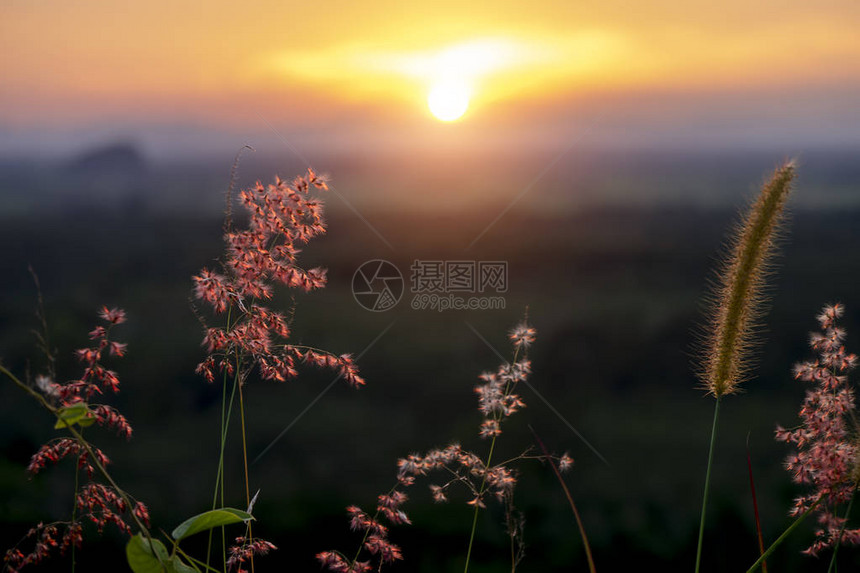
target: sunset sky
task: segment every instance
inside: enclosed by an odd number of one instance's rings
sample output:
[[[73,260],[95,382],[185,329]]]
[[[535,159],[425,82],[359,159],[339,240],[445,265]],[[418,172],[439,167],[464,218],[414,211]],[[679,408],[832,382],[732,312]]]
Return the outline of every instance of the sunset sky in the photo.
[[[132,3],[106,1],[8,0],[0,7],[0,140],[28,142],[28,134],[109,132],[112,127],[145,132],[178,126],[227,133],[259,129],[261,122],[284,130],[340,137],[425,132],[431,137],[447,137],[446,133],[519,133],[528,138],[553,138],[561,126],[597,126],[596,136],[645,142],[650,137],[693,137],[696,130],[712,129],[728,137],[776,140],[785,137],[831,144],[860,143],[860,4],[854,0],[821,1],[679,0],[581,2],[568,0],[534,2],[510,1],[462,2],[345,1],[199,2],[154,0]],[[435,118],[428,107],[428,95],[440,85],[444,96],[455,86],[469,102],[464,116],[447,124]]]

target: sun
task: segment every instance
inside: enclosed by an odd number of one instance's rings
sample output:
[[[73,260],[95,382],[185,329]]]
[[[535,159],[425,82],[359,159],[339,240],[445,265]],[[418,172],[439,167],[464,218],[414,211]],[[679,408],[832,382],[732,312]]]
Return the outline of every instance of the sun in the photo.
[[[433,85],[428,95],[427,102],[429,108],[432,114],[438,119],[444,122],[452,122],[460,118],[464,115],[468,108],[471,95],[471,91],[465,83],[459,81],[443,80]]]

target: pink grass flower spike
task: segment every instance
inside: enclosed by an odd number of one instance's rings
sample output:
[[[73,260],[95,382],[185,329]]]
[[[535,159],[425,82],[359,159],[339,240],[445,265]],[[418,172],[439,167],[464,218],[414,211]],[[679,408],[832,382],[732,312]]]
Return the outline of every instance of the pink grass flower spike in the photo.
[[[844,345],[845,331],[835,325],[844,308],[837,304],[828,307],[817,317],[823,332],[811,334],[810,345],[817,354],[817,359],[796,365],[794,369],[795,378],[814,385],[808,392],[800,410],[801,425],[792,429],[776,428],[776,440],[796,445],[797,451],[788,457],[785,464],[795,483],[812,486],[814,492],[797,498],[789,515],[799,516],[819,501],[816,511],[819,524],[814,543],[803,552],[816,557],[824,549],[840,543],[860,545],[860,529],[847,529],[845,519],[836,515],[836,507],[850,501],[858,485],[858,446],[850,421],[856,408],[854,391],[848,384],[847,374],[856,366],[857,356],[846,352]]]
[[[33,540],[33,549],[27,554],[17,546],[7,552],[3,560],[8,571],[16,572],[27,566],[41,563],[57,549],[62,555],[74,547],[81,547],[83,542],[83,519],[91,522],[100,534],[110,523],[127,535],[133,534],[128,521],[132,516],[149,527],[149,512],[145,505],[133,500],[131,508],[123,495],[111,486],[97,482],[96,466],[107,467],[111,460],[98,448],[89,443],[89,451],[75,435],[54,438],[42,446],[32,457],[27,469],[30,474],[35,475],[66,458],[71,458],[89,481],[81,486],[75,494],[77,516],[74,520],[46,524],[42,523],[31,529],[23,541]],[[35,386],[55,408],[64,408],[85,404],[91,421],[128,439],[132,436],[132,428],[128,420],[113,406],[91,402],[91,398],[105,394],[105,390],[118,394],[120,382],[116,373],[105,368],[102,363],[105,356],[122,357],[126,352],[126,344],[110,340],[111,328],[126,321],[126,314],[122,309],[102,307],[98,316],[107,324],[97,326],[88,334],[93,346],[75,351],[75,355],[83,366],[83,372],[79,379],[60,384],[43,375],[36,376]]]
[[[513,494],[517,481],[517,471],[511,467],[513,462],[528,459],[540,459],[527,450],[516,457],[501,463],[491,464],[455,442],[445,447],[433,449],[423,455],[411,454],[397,461],[397,483],[388,493],[379,496],[374,514],[370,515],[357,506],[347,507],[351,529],[363,533],[363,538],[357,552],[350,558],[338,551],[324,551],[315,556],[325,570],[337,573],[356,573],[374,570],[381,571],[383,567],[404,558],[401,549],[388,540],[389,527],[379,521],[383,518],[390,525],[411,524],[402,507],[408,496],[400,490],[413,486],[417,480],[439,472],[446,480],[441,484],[428,484],[434,502],[445,503],[454,489],[463,489],[465,494],[465,504],[473,508],[485,508],[490,497],[504,505],[509,526],[516,521],[513,515]],[[525,353],[536,338],[536,330],[524,322],[509,331],[515,359],[512,363],[504,363],[495,371],[482,373],[478,376],[479,382],[474,389],[478,397],[478,409],[483,418],[478,433],[481,438],[495,440],[502,432],[502,422],[526,405],[516,392],[519,382],[525,382],[531,373],[531,364]],[[559,458],[553,457],[563,471],[571,468],[573,460],[565,454]],[[508,528],[513,544],[520,530]],[[365,551],[371,555],[369,561],[358,561]]]
[[[239,193],[240,201],[250,216],[247,230],[235,230],[229,223],[225,233],[226,253],[219,273],[205,268],[193,277],[195,297],[209,305],[216,314],[230,313],[230,324],[224,327],[206,328],[203,344],[209,354],[197,367],[196,372],[212,383],[218,371],[233,375],[237,361],[243,373],[256,366],[262,379],[284,381],[297,376],[296,363],[301,361],[336,369],[350,386],[358,387],[364,384],[351,357],[287,344],[290,333],[287,317],[262,305],[273,296],[275,284],[307,291],[324,287],[326,283],[326,270],[319,268],[303,269],[297,262],[300,245],[325,232],[322,202],[311,195],[311,189],[324,190],[328,188],[326,178],[309,169],[307,174],[288,183],[276,177],[275,183],[265,186],[260,183]]]

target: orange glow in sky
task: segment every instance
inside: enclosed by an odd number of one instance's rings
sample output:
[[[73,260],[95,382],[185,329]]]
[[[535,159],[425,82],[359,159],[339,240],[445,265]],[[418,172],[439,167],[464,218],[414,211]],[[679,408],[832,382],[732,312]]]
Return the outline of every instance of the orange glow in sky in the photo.
[[[664,0],[635,3],[619,0],[591,3],[555,0],[532,3],[511,0],[412,2],[327,0],[301,3],[272,0],[241,5],[221,0],[208,1],[203,9],[196,3],[155,0],[137,3],[42,0],[4,2],[0,29],[0,121],[9,125],[135,116],[155,120],[181,118],[210,123],[239,124],[257,112],[275,121],[300,125],[360,118],[370,121],[432,121],[466,106],[460,122],[503,120],[525,110],[592,109],[612,99],[620,108],[635,109],[638,94],[789,90],[794,86],[818,85],[823,90],[860,86],[860,4],[854,0],[825,0],[821,2]],[[448,112],[432,112],[431,92],[437,108],[448,106]]]

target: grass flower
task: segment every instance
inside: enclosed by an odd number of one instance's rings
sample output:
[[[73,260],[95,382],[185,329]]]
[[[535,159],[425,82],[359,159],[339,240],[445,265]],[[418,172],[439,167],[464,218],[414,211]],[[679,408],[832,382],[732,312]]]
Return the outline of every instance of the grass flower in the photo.
[[[750,352],[756,344],[754,337],[756,326],[762,315],[765,283],[769,273],[769,262],[774,253],[776,240],[795,173],[795,165],[790,162],[777,169],[751,206],[730,243],[731,253],[719,275],[711,302],[711,321],[707,329],[705,349],[699,374],[706,390],[717,398],[738,392],[740,385],[749,374]]]
[[[776,170],[749,209],[731,243],[731,254],[719,276],[711,304],[711,323],[706,331],[699,375],[706,391],[716,397],[703,496],[695,569],[697,573],[700,567],[712,463],[722,397],[735,393],[748,374],[750,365],[750,352],[756,342],[753,336],[757,322],[762,316],[764,291],[769,261],[773,255],[777,233],[791,188],[795,172],[794,164],[789,162]]]
[[[526,322],[522,322],[511,330],[509,337],[515,348],[527,348],[534,342],[537,330],[529,326]]]
[[[309,291],[326,285],[326,270],[319,268],[303,269],[297,259],[301,246],[327,230],[323,220],[323,204],[312,192],[328,189],[327,179],[308,168],[308,172],[289,183],[277,177],[274,183],[264,186],[261,182],[239,193],[240,202],[248,216],[247,229],[234,229],[231,211],[232,199],[229,191],[227,218],[224,228],[225,254],[218,271],[203,268],[194,278],[194,296],[208,306],[224,322],[212,328],[204,323],[204,337],[202,343],[208,354],[195,370],[212,384],[219,373],[223,383],[219,457],[212,506],[225,505],[224,476],[224,454],[235,398],[238,393],[246,504],[251,504],[243,388],[255,368],[261,379],[281,382],[298,376],[297,366],[300,362],[335,369],[350,386],[358,387],[365,384],[350,354],[339,355],[314,348],[289,344],[291,330],[286,316],[266,306],[277,285]],[[249,522],[245,539],[239,548],[228,549],[226,534],[222,528],[222,553],[225,569],[240,568],[246,558],[254,571],[254,556],[263,545],[256,545]],[[233,378],[232,391],[228,397],[228,378]],[[207,567],[210,553],[207,549]]]
[[[117,374],[103,365],[105,356],[122,357],[126,351],[126,345],[110,340],[111,328],[126,321],[125,311],[104,307],[98,314],[105,324],[97,326],[88,334],[94,345],[74,351],[84,369],[80,378],[61,384],[54,382],[51,377],[43,374],[35,377],[35,390],[25,385],[3,368],[2,373],[35,397],[57,417],[56,429],[69,431],[70,435],[53,439],[40,447],[32,457],[27,469],[30,474],[35,475],[67,458],[74,459],[76,474],[82,469],[90,482],[75,487],[72,520],[38,525],[30,530],[24,540],[6,553],[4,559],[6,570],[16,572],[27,566],[41,563],[56,549],[62,554],[81,546],[83,542],[82,520],[86,519],[94,524],[100,534],[108,524],[114,524],[122,533],[132,535],[131,521],[144,530],[149,527],[149,512],[145,505],[134,500],[119,488],[105,469],[110,463],[108,456],[84,439],[78,430],[94,424],[107,428],[128,439],[132,434],[131,425],[125,417],[111,405],[90,403],[94,397],[103,395],[105,391],[119,392],[120,381]],[[19,548],[25,540],[33,540],[33,549],[27,554]],[[96,482],[99,473],[108,483]]]
[[[262,379],[282,381],[296,377],[296,363],[303,361],[336,369],[348,384],[359,387],[364,384],[351,357],[288,344],[290,330],[286,316],[266,307],[263,303],[271,298],[276,284],[308,291],[326,286],[326,271],[320,268],[304,269],[297,262],[300,245],[325,232],[322,202],[311,195],[311,189],[324,190],[328,188],[326,179],[309,169],[307,175],[295,179],[290,183],[276,177],[275,183],[265,186],[260,183],[240,192],[240,201],[249,216],[248,229],[236,230],[229,221],[224,236],[226,251],[220,273],[204,268],[194,278],[194,297],[209,305],[216,314],[229,313],[224,327],[206,327],[203,344],[209,354],[197,367],[197,372],[210,382],[214,381],[217,370],[232,375],[238,367],[244,377],[256,365]]]
[[[517,481],[517,473],[510,465],[514,462],[526,459],[546,459],[546,456],[529,456],[529,450],[510,460],[496,465],[491,464],[496,440],[501,433],[501,423],[526,405],[515,391],[518,384],[526,380],[531,372],[531,363],[523,354],[535,338],[536,330],[523,322],[508,333],[514,349],[514,362],[502,364],[496,371],[481,373],[475,391],[478,396],[478,409],[483,417],[478,433],[480,437],[492,440],[487,460],[455,443],[420,454],[411,454],[397,461],[397,483],[388,493],[380,496],[373,516],[356,506],[347,507],[351,529],[363,533],[363,539],[352,559],[337,551],[324,551],[315,556],[326,570],[341,573],[348,573],[380,570],[383,566],[403,558],[400,548],[389,541],[389,525],[400,525],[412,523],[401,507],[408,500],[403,490],[414,485],[417,480],[435,472],[441,473],[447,478],[443,484],[433,483],[428,486],[433,500],[438,503],[448,502],[454,488],[462,488],[466,494],[466,505],[474,508],[475,516],[480,509],[487,507],[488,498],[494,498],[505,506],[505,517],[512,543],[513,569],[522,557],[522,520],[514,516],[513,494]],[[559,458],[550,458],[564,470],[569,469],[574,461],[566,454]],[[467,570],[476,525],[473,521],[466,563]],[[360,560],[365,551],[372,559]]]
[[[245,537],[239,537],[235,539],[236,544],[229,549],[230,556],[227,563],[227,571],[234,573],[248,573],[248,570],[244,567],[246,563],[251,561],[254,555],[265,555],[272,551],[277,549],[272,543],[258,538],[254,540],[249,540]]]
[[[803,402],[799,414],[802,424],[790,430],[777,426],[776,439],[793,445],[798,449],[786,459],[786,467],[795,483],[812,487],[813,492],[797,498],[790,514],[798,517],[815,505],[820,527],[816,531],[816,539],[805,553],[815,556],[826,548],[836,546],[840,541],[854,545],[860,544],[860,529],[846,529],[846,518],[836,516],[835,507],[852,501],[860,476],[858,465],[858,444],[850,423],[856,408],[854,391],[848,384],[847,374],[856,366],[857,356],[846,352],[844,345],[845,331],[838,327],[836,322],[843,312],[843,307],[837,304],[824,308],[818,319],[822,332],[812,334],[809,343],[818,356],[813,360],[798,364],[794,370],[795,378],[812,385]]]

